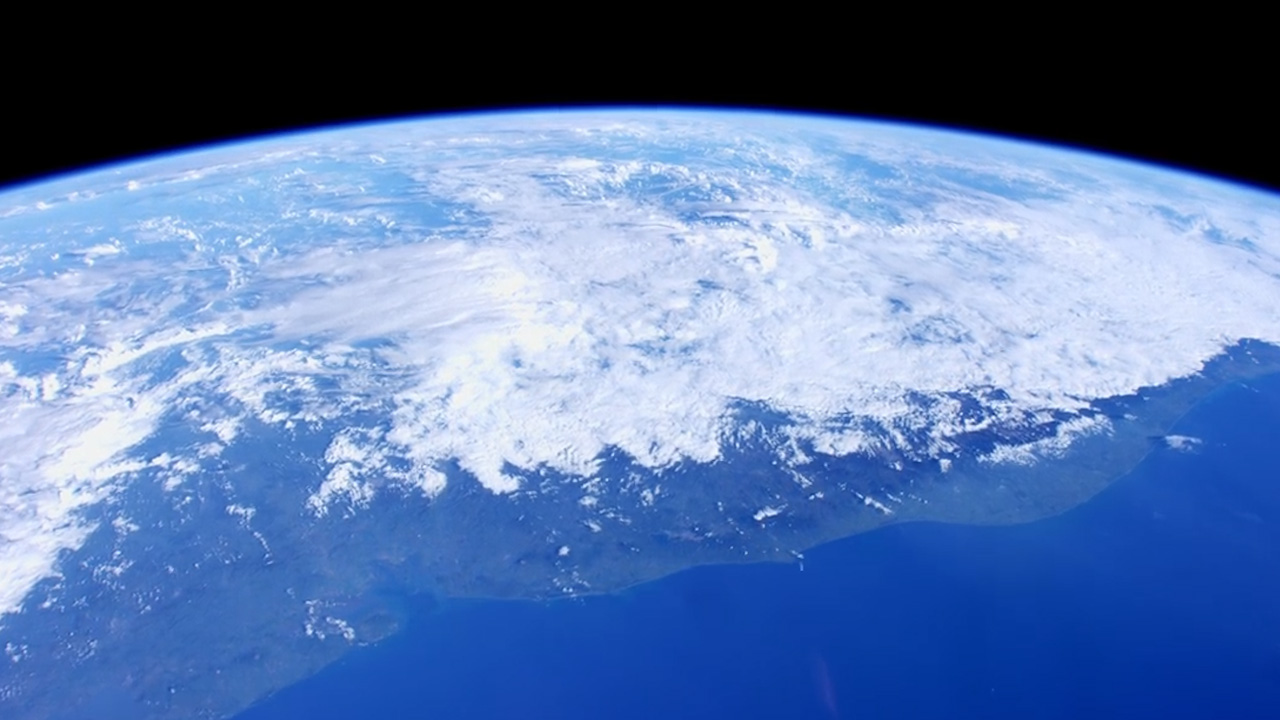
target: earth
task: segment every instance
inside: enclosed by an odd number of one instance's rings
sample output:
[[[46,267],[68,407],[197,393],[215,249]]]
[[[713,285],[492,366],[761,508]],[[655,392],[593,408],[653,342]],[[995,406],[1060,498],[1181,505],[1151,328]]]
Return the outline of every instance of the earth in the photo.
[[[1280,200],[1256,189],[1097,155],[929,128],[784,114],[616,110],[453,116],[298,133],[155,158],[0,191],[0,715],[6,718],[227,718],[406,627],[405,597],[548,600],[612,595],[699,566],[803,562],[814,547],[890,525],[924,522],[1005,527],[1055,517],[1093,499],[1155,452],[1197,453],[1204,438],[1173,432],[1180,419],[1220,389],[1280,372]]]

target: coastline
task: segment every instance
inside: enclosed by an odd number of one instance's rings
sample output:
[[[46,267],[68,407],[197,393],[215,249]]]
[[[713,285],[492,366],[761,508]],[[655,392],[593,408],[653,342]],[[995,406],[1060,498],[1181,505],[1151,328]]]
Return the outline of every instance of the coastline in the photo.
[[[831,545],[881,528],[923,525],[1019,526],[1066,514],[1134,472],[1184,416],[1231,387],[1280,372],[1280,347],[1248,340],[1223,352],[1193,376],[1095,404],[1112,420],[1113,433],[1087,437],[1060,457],[1031,466],[986,466],[976,459],[955,462],[945,474],[938,467],[897,470],[882,466],[842,492],[802,506],[816,511],[804,516],[794,506],[758,522],[750,514],[770,497],[736,496],[741,511],[703,540],[687,523],[700,506],[657,502],[647,528],[620,523],[601,536],[582,526],[579,514],[550,515],[567,503],[551,494],[543,507],[489,501],[482,491],[448,493],[432,503],[407,503],[392,497],[363,513],[304,526],[288,524],[292,534],[272,539],[274,552],[304,561],[289,577],[238,564],[228,565],[220,584],[207,587],[205,626],[171,649],[157,653],[159,642],[173,634],[161,616],[149,615],[126,624],[134,650],[152,661],[155,681],[136,676],[127,691],[109,670],[83,673],[66,692],[48,692],[38,704],[47,717],[72,717],[92,699],[114,698],[131,711],[145,706],[153,718],[185,717],[217,696],[227,718],[342,661],[360,648],[375,650],[404,632],[425,602],[447,608],[499,600],[539,607],[575,607],[579,603],[644,593],[673,576],[744,565],[786,566]],[[915,472],[920,504],[894,504],[894,514],[887,517],[858,497],[901,485],[903,475]],[[723,469],[714,486],[746,493],[759,484],[743,480],[731,486],[733,467]],[[592,586],[571,586],[571,593],[545,583],[547,577],[571,577],[575,571]],[[169,693],[165,667],[186,680],[182,696]],[[608,540],[607,552],[595,553],[576,538]],[[574,527],[578,537],[547,536],[545,527]],[[255,638],[248,646],[220,629],[236,627]],[[322,637],[298,636],[305,623],[327,633]],[[202,664],[190,655],[190,647],[212,649]],[[520,555],[493,551],[523,545],[534,549]],[[319,598],[314,615],[301,606],[308,598]],[[186,614],[199,608],[178,605],[169,611]],[[814,489],[788,484],[800,497]],[[244,552],[262,549],[248,536]],[[343,640],[343,624],[354,632],[354,641]],[[212,502],[211,514],[225,515],[220,502]],[[256,586],[251,605],[243,585]],[[226,635],[217,646],[209,646],[210,637]],[[122,658],[132,651],[124,647],[114,650]],[[568,546],[572,552],[562,557],[556,549]],[[397,537],[394,547],[378,538]],[[288,495],[272,504],[296,502]],[[43,614],[24,619],[39,624]],[[650,528],[669,531],[658,538]]]
[[[1280,518],[1280,501],[1263,469],[1276,435],[1275,424],[1247,425],[1260,411],[1275,419],[1280,378],[1271,373],[1257,401],[1232,382],[1195,405],[1194,423],[1210,430],[1198,451],[1153,453],[1093,501],[1040,522],[981,526],[939,522],[899,523],[817,547],[805,572],[769,563],[696,567],[622,592],[557,602],[457,599],[413,617],[401,637],[357,652],[296,688],[288,688],[240,716],[245,720],[272,720],[305,711],[335,718],[358,707],[500,717],[513,708],[555,708],[567,718],[597,717],[603,702],[631,701],[613,707],[618,718],[784,715],[815,720],[833,716],[824,698],[834,698],[844,716],[933,716],[1015,718],[1041,713],[1066,719],[1086,704],[1098,718],[1130,718],[1137,707],[1152,715],[1280,708],[1272,644],[1280,630],[1280,614],[1269,600],[1279,584],[1272,523]],[[1237,505],[1261,514],[1251,519],[1235,516]],[[482,691],[496,682],[505,690],[492,696]]]

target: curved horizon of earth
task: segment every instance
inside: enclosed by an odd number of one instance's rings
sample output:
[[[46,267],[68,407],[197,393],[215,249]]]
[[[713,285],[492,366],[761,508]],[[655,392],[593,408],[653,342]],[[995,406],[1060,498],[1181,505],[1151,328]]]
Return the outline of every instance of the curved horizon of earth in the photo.
[[[1280,203],[1272,194],[1161,168],[1009,140],[882,123],[763,113],[617,110],[458,116],[310,132],[221,146],[0,190],[0,646],[0,710],[5,717],[70,717],[96,706],[154,718],[225,717],[400,627],[397,596],[548,598],[613,592],[699,564],[796,560],[817,544],[898,522],[1023,523],[1063,512],[1100,492],[1157,446],[1193,449],[1197,438],[1167,435],[1180,416],[1223,385],[1280,371]]]

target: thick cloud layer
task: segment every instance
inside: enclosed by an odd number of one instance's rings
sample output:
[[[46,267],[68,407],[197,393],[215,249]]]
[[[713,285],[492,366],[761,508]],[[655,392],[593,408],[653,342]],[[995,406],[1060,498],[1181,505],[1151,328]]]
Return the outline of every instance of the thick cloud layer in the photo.
[[[957,437],[986,428],[1058,423],[1051,436],[990,451],[986,461],[1030,463],[1106,426],[1085,412],[1091,402],[1196,373],[1207,359],[1244,337],[1280,342],[1280,203],[1247,190],[1098,158],[913,129],[769,116],[567,114],[457,119],[284,138],[17,191],[0,198],[0,400],[6,418],[0,440],[0,613],[16,610],[37,581],[56,573],[58,553],[79,546],[93,526],[82,514],[146,472],[176,488],[256,423],[330,428],[326,478],[308,503],[312,513],[355,510],[374,493],[373,476],[439,494],[453,463],[498,495],[519,490],[521,471],[545,468],[585,479],[597,475],[604,452],[619,450],[647,469],[716,461],[727,452],[745,402],[789,418],[778,462],[797,462],[809,451],[840,455],[884,450],[943,461],[959,452]],[[164,447],[163,431],[178,422],[197,440]]]

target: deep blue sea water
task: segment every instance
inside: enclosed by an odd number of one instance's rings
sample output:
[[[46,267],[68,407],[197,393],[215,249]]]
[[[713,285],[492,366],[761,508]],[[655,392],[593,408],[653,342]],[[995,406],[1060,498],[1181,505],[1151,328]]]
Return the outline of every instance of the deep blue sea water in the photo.
[[[1280,718],[1280,480],[1274,450],[1280,447],[1280,377],[1225,387],[1182,419],[1174,432],[1204,440],[1192,453],[1161,448],[1103,494],[1061,516],[1021,526],[991,527],[926,524],[892,526],[808,551],[803,564],[701,567],[615,595],[544,603],[472,600],[424,603],[403,633],[364,649],[242,714],[242,720],[353,718],[797,718],[861,720],[887,718]]]

